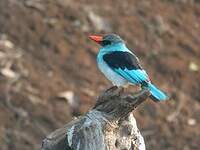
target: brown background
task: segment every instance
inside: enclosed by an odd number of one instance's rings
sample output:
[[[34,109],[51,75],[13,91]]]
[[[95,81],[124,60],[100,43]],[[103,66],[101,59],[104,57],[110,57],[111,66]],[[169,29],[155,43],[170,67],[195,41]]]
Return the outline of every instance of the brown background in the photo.
[[[169,102],[155,103],[149,100],[142,105],[134,112],[140,129],[145,138],[147,150],[197,150],[200,144],[200,129],[199,124],[200,104],[200,2],[197,0],[153,0],[149,1],[145,0],[76,0],[1,0],[0,3],[0,150],[32,150],[41,149],[41,144],[43,137],[55,129],[60,127],[71,120],[73,116],[85,113],[94,105],[97,95],[103,90],[111,86],[111,85],[99,71],[96,65],[96,57],[98,45],[88,39],[88,35],[92,34],[115,33],[119,34],[128,43],[128,47],[133,50],[140,59],[143,66],[147,71],[154,82],[155,83],[170,94],[172,98]],[[67,92],[67,96],[68,100],[57,98],[61,92]],[[70,93],[72,96],[72,100],[78,102],[73,105],[69,104]]]

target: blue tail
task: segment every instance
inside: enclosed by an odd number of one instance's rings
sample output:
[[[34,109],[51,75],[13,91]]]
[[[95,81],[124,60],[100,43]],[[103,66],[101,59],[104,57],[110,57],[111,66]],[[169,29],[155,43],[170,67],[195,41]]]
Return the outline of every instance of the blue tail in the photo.
[[[147,87],[149,90],[151,94],[151,96],[150,96],[152,100],[159,101],[161,101],[169,99],[170,98],[166,95],[168,94],[166,94],[162,91],[156,87],[156,86],[151,83],[148,83]]]

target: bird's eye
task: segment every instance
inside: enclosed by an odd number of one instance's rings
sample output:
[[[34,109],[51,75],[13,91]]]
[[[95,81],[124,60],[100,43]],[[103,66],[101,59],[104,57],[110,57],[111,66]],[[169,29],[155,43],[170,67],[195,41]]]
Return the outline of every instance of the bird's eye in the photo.
[[[102,45],[107,46],[105,45],[110,45],[111,43],[111,41],[107,40],[103,40],[102,43]]]

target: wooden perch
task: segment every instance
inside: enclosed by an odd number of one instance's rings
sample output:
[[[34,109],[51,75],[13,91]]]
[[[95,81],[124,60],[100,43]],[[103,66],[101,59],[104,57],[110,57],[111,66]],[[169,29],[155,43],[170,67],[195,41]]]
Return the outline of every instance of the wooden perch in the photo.
[[[58,129],[47,136],[43,141],[43,150],[145,150],[145,144],[143,138],[141,134],[137,127],[135,119],[131,112],[140,104],[147,99],[149,95],[149,91],[145,89],[136,94],[132,95],[125,95],[122,88],[112,87],[100,95],[94,108],[85,115],[74,120],[67,124],[62,128]]]

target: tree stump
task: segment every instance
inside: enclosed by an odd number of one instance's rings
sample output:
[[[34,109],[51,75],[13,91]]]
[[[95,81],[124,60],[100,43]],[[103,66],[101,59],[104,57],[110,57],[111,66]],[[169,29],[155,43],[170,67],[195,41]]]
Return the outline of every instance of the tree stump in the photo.
[[[140,104],[147,99],[150,94],[148,90],[144,89],[137,93],[133,95],[125,94],[122,88],[112,87],[100,95],[95,106],[85,115],[73,120],[62,128],[58,129],[47,136],[43,141],[42,149],[45,150],[145,150],[145,145],[144,140],[137,127],[135,118],[131,112]]]

